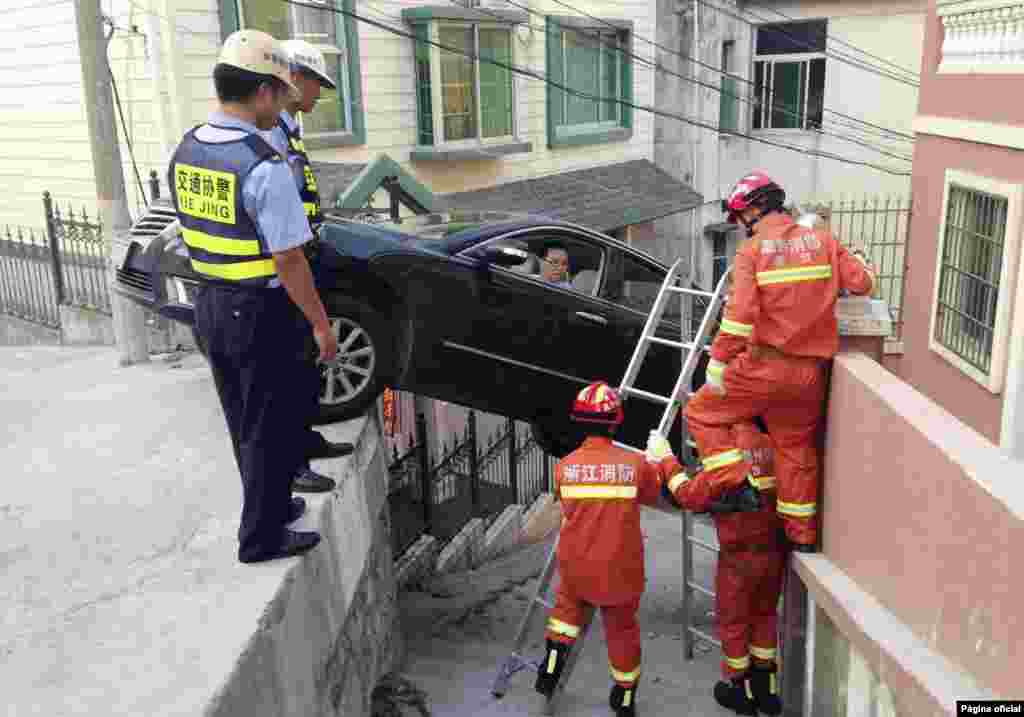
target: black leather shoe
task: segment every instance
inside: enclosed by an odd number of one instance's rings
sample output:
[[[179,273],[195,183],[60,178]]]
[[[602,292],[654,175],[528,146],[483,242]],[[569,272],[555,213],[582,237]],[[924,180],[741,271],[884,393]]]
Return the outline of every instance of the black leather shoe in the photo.
[[[292,483],[292,490],[297,492],[316,493],[328,492],[334,489],[336,484],[334,480],[326,476],[320,474],[307,467],[299,470],[294,477]]]
[[[628,688],[615,684],[612,687],[609,697],[609,704],[612,710],[616,713],[616,717],[634,717],[635,711],[636,686]]]
[[[755,664],[749,674],[750,686],[754,701],[759,713],[773,717],[781,714],[783,706],[779,694],[777,680],[777,666],[773,664],[769,667],[760,667]]]
[[[742,677],[726,681],[718,681],[714,687],[713,694],[718,704],[725,708],[730,709],[738,715],[749,717],[756,717],[758,713],[752,694],[748,694],[749,681]]]
[[[322,438],[310,452],[308,456],[309,459],[318,459],[342,457],[351,454],[354,450],[353,444],[346,442],[332,442]]]
[[[297,521],[305,513],[306,507],[306,502],[304,498],[296,496],[291,498],[288,520],[285,522],[290,523]]]
[[[244,563],[252,563],[263,562],[276,559],[300,555],[307,552],[317,546],[322,538],[315,532],[299,532],[285,529],[283,533],[282,542],[278,546],[268,549],[260,547],[251,549],[246,552],[239,551],[239,560]]]
[[[546,643],[545,656],[539,668],[537,678],[535,682],[535,690],[546,698],[550,699],[557,685],[572,646],[548,639]]]

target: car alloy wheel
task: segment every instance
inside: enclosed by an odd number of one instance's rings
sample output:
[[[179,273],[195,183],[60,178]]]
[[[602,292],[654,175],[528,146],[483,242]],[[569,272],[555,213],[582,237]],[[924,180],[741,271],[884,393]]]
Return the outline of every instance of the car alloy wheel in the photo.
[[[348,318],[330,317],[330,324],[338,342],[338,351],[335,359],[320,365],[322,387],[320,401],[324,405],[335,405],[351,403],[365,390],[373,378],[377,359],[375,346],[370,335],[362,326]]]

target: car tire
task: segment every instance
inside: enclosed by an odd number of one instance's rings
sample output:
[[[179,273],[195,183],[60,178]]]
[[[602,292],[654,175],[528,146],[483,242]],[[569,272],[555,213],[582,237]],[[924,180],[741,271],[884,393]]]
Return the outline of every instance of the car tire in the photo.
[[[578,448],[583,443],[583,436],[573,431],[569,425],[556,426],[540,421],[531,423],[531,432],[538,445],[548,454],[559,459],[563,458]]]
[[[322,425],[356,418],[365,414],[386,387],[385,380],[393,353],[393,341],[385,328],[386,324],[381,315],[366,303],[349,297],[328,295],[324,300],[327,315],[338,339],[339,349],[338,357],[328,366],[321,365],[321,387],[319,409],[314,425]]]

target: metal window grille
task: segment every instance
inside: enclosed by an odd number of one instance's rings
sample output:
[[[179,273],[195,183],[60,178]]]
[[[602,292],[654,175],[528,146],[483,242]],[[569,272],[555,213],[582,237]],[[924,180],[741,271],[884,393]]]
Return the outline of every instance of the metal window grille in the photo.
[[[1007,216],[1008,198],[954,184],[950,184],[939,277],[939,288],[936,307],[935,340],[970,365],[987,375],[990,370]]]

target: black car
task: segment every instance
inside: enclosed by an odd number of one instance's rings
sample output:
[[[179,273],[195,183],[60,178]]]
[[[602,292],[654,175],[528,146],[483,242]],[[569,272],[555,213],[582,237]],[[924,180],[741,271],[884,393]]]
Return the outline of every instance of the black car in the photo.
[[[339,342],[338,359],[322,367],[321,423],[362,415],[387,386],[530,422],[541,445],[553,455],[564,456],[581,440],[567,416],[574,397],[586,383],[602,378],[614,386],[620,383],[668,268],[647,254],[597,231],[536,216],[454,211],[405,219],[399,224],[370,224],[331,218],[322,226],[314,276]],[[201,278],[191,271],[172,208],[157,205],[133,228],[134,240],[118,267],[117,290],[120,294],[176,321],[192,324],[192,292]],[[681,368],[682,351],[666,345],[652,344],[635,387],[661,395],[670,395]],[[664,407],[634,396],[626,404],[626,420],[616,440],[642,447]],[[552,244],[568,250],[571,281],[556,285],[541,278],[539,259]],[[683,329],[681,301],[673,298],[658,332],[658,337],[679,342]],[[671,438],[679,451],[678,422]]]

